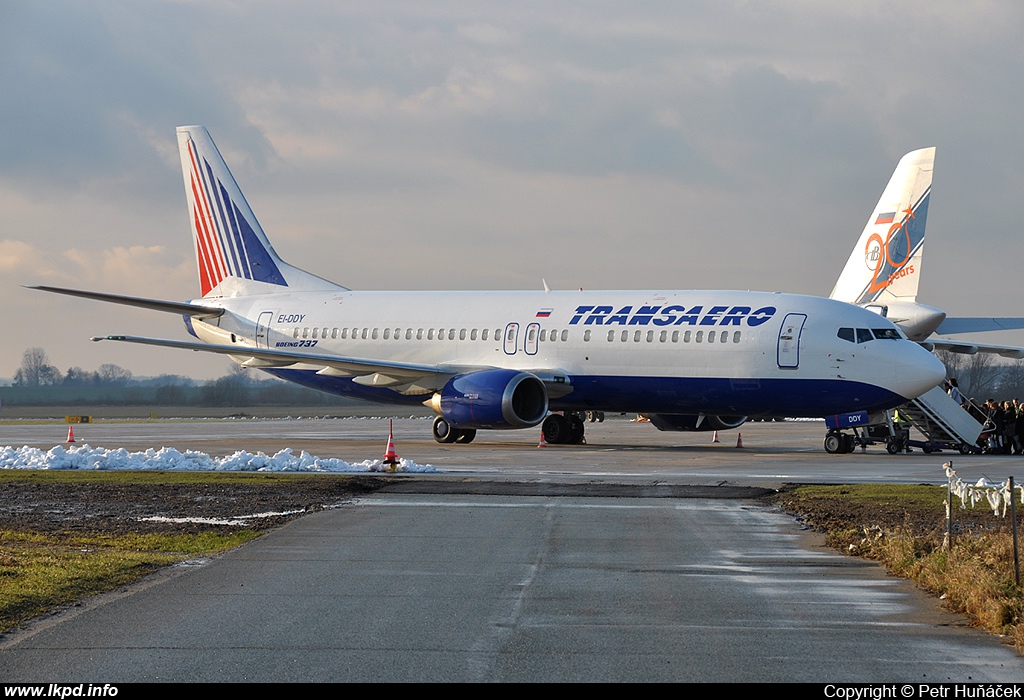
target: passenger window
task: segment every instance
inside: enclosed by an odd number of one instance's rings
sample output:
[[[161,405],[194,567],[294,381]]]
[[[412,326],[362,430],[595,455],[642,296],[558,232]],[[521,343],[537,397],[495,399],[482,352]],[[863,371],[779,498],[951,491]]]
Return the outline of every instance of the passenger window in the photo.
[[[614,340],[615,332],[614,330],[609,330],[608,333],[608,341],[611,342]]]
[[[671,339],[673,343],[678,343],[679,341],[679,331],[673,331],[672,334]]]
[[[347,328],[342,328],[341,331],[341,339],[347,339]]]
[[[641,336],[641,331],[637,330],[635,331],[634,332],[634,339],[633,337],[634,342],[640,342]]]
[[[494,336],[494,340],[500,342],[502,339],[502,332],[500,328],[496,329],[495,328]]]
[[[423,338],[423,329],[421,328],[416,330],[416,339],[418,340],[422,340]]]
[[[428,329],[427,339],[429,340],[433,340],[434,338],[435,333],[434,329],[430,328],[432,329]]]
[[[684,332],[684,343],[689,343],[691,339],[691,331],[688,330]]]
[[[567,342],[568,338],[568,331],[569,330],[565,329],[561,331],[561,341],[563,342]]]
[[[628,338],[628,331],[624,330],[622,331],[621,332],[621,342],[626,342]]]
[[[709,331],[708,334],[708,342],[710,343],[714,343],[715,341],[716,332],[714,331]]]
[[[383,334],[383,339],[386,340],[390,339],[390,330],[389,328],[385,328]]]
[[[547,340],[547,331],[543,328],[540,332],[540,341],[543,341],[542,342]]]
[[[483,329],[481,333],[481,338],[484,342],[488,340],[489,329]]]
[[[591,330],[587,329],[584,333],[583,338],[585,343],[586,342],[590,342],[591,336]]]
[[[478,330],[474,328],[474,329],[471,330],[470,336],[470,340],[472,341],[476,341],[478,336]]]
[[[695,341],[697,343],[702,343],[703,337],[703,331],[698,331],[696,332]]]
[[[293,335],[293,337],[297,339],[299,336],[300,330],[297,326],[294,330]]]
[[[733,335],[733,343],[739,343],[741,340],[741,332],[739,331],[735,331]]]
[[[459,332],[459,339],[464,341],[465,339],[466,341],[467,334],[467,330],[462,328]]]
[[[374,341],[378,338],[379,331],[377,328],[373,328],[375,329],[372,329],[372,333],[371,337]]]
[[[650,329],[647,333],[646,338],[646,342],[650,343],[653,342],[654,336],[654,331]]]

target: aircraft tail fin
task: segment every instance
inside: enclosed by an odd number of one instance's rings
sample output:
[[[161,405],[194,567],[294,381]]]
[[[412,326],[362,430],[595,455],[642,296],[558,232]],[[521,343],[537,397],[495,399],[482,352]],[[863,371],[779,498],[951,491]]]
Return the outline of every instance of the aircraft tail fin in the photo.
[[[854,304],[883,303],[897,300],[908,301],[916,300],[921,271],[923,247],[935,156],[935,147],[909,152],[901,159],[883,192],[829,298]]]
[[[199,276],[200,288],[203,297],[234,296],[285,291],[339,290],[346,289],[288,264],[279,257],[257,220],[206,128],[201,126],[184,126],[176,128]]]

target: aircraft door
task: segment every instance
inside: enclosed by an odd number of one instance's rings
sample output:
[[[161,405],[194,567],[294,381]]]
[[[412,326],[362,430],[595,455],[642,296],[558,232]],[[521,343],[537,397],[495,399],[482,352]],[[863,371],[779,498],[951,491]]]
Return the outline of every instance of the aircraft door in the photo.
[[[538,351],[539,343],[540,324],[536,323],[530,323],[527,327],[524,342],[524,352],[528,355],[536,355]]]
[[[269,348],[269,344],[268,337],[270,329],[270,325],[274,312],[270,311],[264,311],[259,314],[256,329],[255,340],[257,348]]]
[[[504,340],[504,352],[508,355],[512,355],[516,354],[518,347],[518,337],[519,323],[508,323],[505,329]]]
[[[779,335],[777,349],[777,364],[780,369],[797,369],[799,365],[799,347],[802,330],[807,318],[806,314],[792,313],[785,316]]]

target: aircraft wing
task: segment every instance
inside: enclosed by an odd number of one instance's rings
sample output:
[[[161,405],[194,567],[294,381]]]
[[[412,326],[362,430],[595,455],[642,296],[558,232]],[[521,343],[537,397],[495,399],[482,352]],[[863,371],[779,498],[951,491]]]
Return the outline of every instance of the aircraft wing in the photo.
[[[144,298],[72,289],[40,285],[32,286],[26,285],[27,288],[113,303],[195,317],[211,318],[223,315],[226,311],[219,307]]]
[[[478,366],[445,366],[424,365],[261,348],[245,345],[219,345],[196,342],[123,335],[111,335],[90,338],[97,342],[106,340],[222,354],[227,355],[244,366],[258,368],[282,368],[297,365],[321,366],[317,374],[350,378],[355,382],[364,386],[388,388],[400,393],[410,395],[431,393],[441,389],[452,376],[494,368]],[[550,398],[557,398],[572,391],[567,375],[559,371],[537,370],[532,372],[547,385]]]
[[[974,317],[946,317],[935,332],[943,334],[957,334],[961,333],[1024,329],[1024,318],[1016,317],[994,317],[990,318]]]
[[[966,341],[958,341],[942,338],[930,338],[920,344],[930,350],[936,349],[963,354],[989,353],[1012,359],[1024,359],[1024,348],[1011,346],[1006,346]]]

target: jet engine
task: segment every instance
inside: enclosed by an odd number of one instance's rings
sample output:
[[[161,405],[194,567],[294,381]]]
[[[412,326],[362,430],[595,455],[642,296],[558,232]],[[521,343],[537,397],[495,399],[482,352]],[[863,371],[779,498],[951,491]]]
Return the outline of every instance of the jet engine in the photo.
[[[548,409],[548,397],[544,383],[535,375],[517,370],[496,369],[480,371],[453,377],[430,401],[429,406],[453,427],[460,428],[518,429],[535,426],[546,417]]]
[[[647,414],[647,417],[656,428],[662,431],[709,431],[735,429],[742,425],[746,420],[746,416],[724,416],[700,414],[696,415],[678,414]]]

